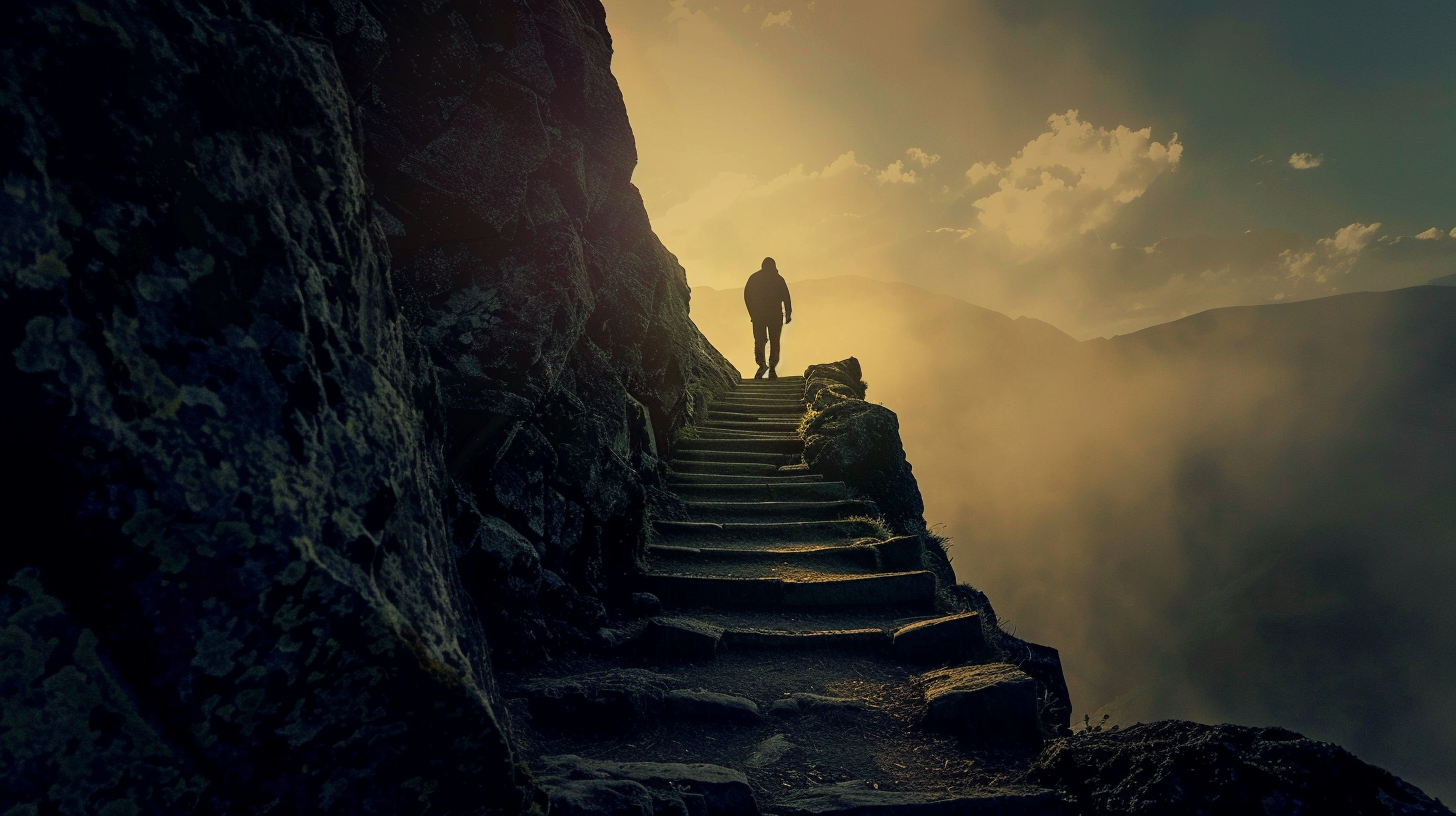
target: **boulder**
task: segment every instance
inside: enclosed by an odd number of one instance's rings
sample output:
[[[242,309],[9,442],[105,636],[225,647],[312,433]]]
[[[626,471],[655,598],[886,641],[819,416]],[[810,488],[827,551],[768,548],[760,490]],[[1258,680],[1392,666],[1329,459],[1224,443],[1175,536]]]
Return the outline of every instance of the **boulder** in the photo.
[[[619,779],[586,779],[582,780],[566,780],[545,786],[551,807],[550,812],[556,816],[655,816],[659,811],[655,804],[653,793],[645,786],[635,781]]]
[[[1010,664],[990,664],[937,670],[917,677],[915,682],[922,687],[927,707],[924,722],[927,728],[981,744],[1032,746],[1041,744],[1042,736],[1037,709],[1037,683],[1028,675]]]
[[[664,693],[674,678],[644,670],[626,669],[560,678],[536,680],[521,687],[514,693],[527,700],[532,721],[541,727],[585,731],[601,734],[625,733],[646,720],[654,719],[662,714]]]
[[[946,664],[983,658],[989,653],[979,613],[967,612],[909,624],[896,630],[893,634],[892,644],[895,657],[905,662]]]
[[[664,702],[668,715],[680,719],[699,720],[713,722],[753,725],[759,722],[761,715],[758,705],[748,698],[708,691],[674,690],[665,695]]]
[[[1050,742],[1026,774],[1027,782],[1058,788],[1079,803],[1080,812],[1095,816],[1118,814],[1165,814],[1169,816],[1219,816],[1239,814],[1371,814],[1408,816],[1427,814],[1449,816],[1451,811],[1413,786],[1332,744],[1312,740],[1285,729],[1202,724],[1183,721],[1161,721],[1108,731],[1088,732]]]
[[[872,500],[879,507],[892,530],[901,535],[922,533],[924,528],[924,506],[918,486],[905,455],[899,432],[898,418],[890,409],[856,399],[846,399],[826,406],[809,418],[804,435],[804,460],[812,471],[823,474],[826,479],[845,482],[855,492]]]
[[[756,816],[760,810],[744,773],[712,764],[620,762],[587,759],[574,755],[544,756],[536,769],[538,781],[556,803],[554,790],[571,787],[572,783],[613,780],[634,782],[648,789],[654,796],[654,815],[661,816],[688,813],[706,816]],[[609,816],[612,811],[603,811],[601,816]]]
[[[646,592],[636,592],[631,594],[630,602],[633,613],[642,617],[652,617],[657,615],[661,610],[662,605],[660,600],[656,595]]]

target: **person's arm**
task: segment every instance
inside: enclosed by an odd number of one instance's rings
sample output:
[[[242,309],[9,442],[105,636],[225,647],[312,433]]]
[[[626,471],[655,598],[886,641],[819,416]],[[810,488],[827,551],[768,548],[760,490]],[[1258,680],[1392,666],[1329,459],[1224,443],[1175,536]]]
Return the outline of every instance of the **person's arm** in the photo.
[[[750,286],[746,284],[743,291],[745,306],[750,316],[751,321],[753,317],[752,307],[750,299]]]
[[[786,324],[791,322],[792,316],[792,303],[787,283],[781,279],[782,299]]]

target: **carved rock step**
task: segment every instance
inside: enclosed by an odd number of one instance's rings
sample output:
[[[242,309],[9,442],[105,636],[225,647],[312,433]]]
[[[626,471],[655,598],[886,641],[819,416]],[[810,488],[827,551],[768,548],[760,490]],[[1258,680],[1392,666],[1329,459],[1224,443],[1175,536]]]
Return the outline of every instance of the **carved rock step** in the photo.
[[[698,426],[701,430],[734,430],[779,433],[797,433],[799,422],[797,418],[783,419],[761,419],[745,415],[739,415],[744,419],[727,418],[719,419],[711,418],[706,422]]]
[[[736,393],[753,392],[768,390],[789,390],[802,394],[803,386],[803,378],[793,378],[781,377],[773,379],[764,378],[762,379],[741,381],[735,391]]]
[[[782,416],[801,415],[804,411],[804,404],[800,401],[789,401],[773,399],[762,400],[742,399],[730,399],[712,402],[707,417],[710,421],[716,413],[734,416]]]
[[[790,565],[813,568],[817,565],[846,565],[868,570],[891,571],[917,570],[921,568],[921,545],[917,537],[899,537],[884,541],[865,539],[858,542],[825,545],[738,547],[678,547],[656,544],[649,547],[648,552],[655,565],[662,565],[658,571],[684,572],[690,568],[709,567],[722,564],[725,568],[747,565]],[[665,565],[681,565],[681,569],[672,569]]]
[[[644,650],[648,656],[662,663],[695,662],[715,659],[723,650],[738,651],[824,649],[873,650],[903,663],[895,641],[907,631],[947,620],[947,616],[924,615],[924,608],[887,606],[837,610],[813,609],[795,609],[734,612],[709,610],[652,618],[643,634]]]
[[[673,451],[672,467],[677,470],[683,462],[754,463],[769,464],[776,468],[796,463],[801,458],[793,453],[787,453],[721,450],[683,450],[679,448]]]
[[[654,542],[666,544],[721,546],[730,543],[744,545],[754,543],[781,544],[805,544],[838,542],[879,536],[883,530],[878,525],[865,521],[834,520],[830,521],[796,521],[731,523],[663,521],[653,521]]]
[[[779,462],[786,461],[788,457],[776,455],[767,455],[776,461],[702,461],[691,459],[674,459],[670,465],[675,478],[688,474],[696,476],[730,475],[760,478],[764,478],[791,474],[781,474]],[[802,476],[804,473],[793,473],[794,476]]]
[[[844,482],[832,481],[789,481],[800,477],[782,477],[782,480],[767,480],[736,482],[674,482],[672,488],[675,493],[686,500],[705,499],[740,501],[774,501],[847,500],[851,494]]]
[[[932,606],[937,584],[933,574],[924,570],[857,577],[828,576],[821,579],[729,578],[664,574],[646,574],[639,579],[640,589],[655,595],[667,606],[682,607],[757,608],[855,606]]]
[[[944,794],[875,790],[868,782],[846,782],[819,786],[784,796],[766,808],[767,812],[781,816],[1059,816],[1072,812],[1052,790],[1028,787],[987,788],[972,794],[952,797]]]
[[[750,429],[699,427],[697,439],[701,440],[720,439],[762,439],[799,438],[796,424],[779,427],[769,427]]]
[[[687,486],[694,485],[763,484],[801,484],[824,483],[824,477],[820,474],[782,474],[775,468],[767,471],[759,470],[746,474],[707,472],[676,472],[670,477],[669,485],[675,492]]]
[[[685,502],[690,520],[696,521],[719,522],[788,520],[797,521],[827,521],[843,519],[853,516],[873,516],[877,512],[873,504],[859,500],[847,499],[835,501],[700,501],[692,500]]]
[[[765,436],[760,438],[711,439],[707,438],[688,440],[679,443],[674,452],[678,455],[688,452],[741,453],[774,453],[785,454],[802,452],[803,440],[796,436],[783,435],[781,436]]]

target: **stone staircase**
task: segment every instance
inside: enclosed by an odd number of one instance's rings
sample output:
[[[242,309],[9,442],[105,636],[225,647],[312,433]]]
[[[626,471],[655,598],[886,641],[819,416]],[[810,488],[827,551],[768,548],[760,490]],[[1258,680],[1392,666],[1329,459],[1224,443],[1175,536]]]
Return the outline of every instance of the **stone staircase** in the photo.
[[[528,747],[557,812],[676,814],[678,800],[688,812],[720,816],[755,811],[785,814],[984,814],[1061,813],[1063,805],[1051,792],[1005,784],[1032,758],[1041,738],[1034,681],[989,649],[977,614],[955,609],[922,562],[923,544],[918,537],[894,537],[877,521],[875,506],[804,468],[798,426],[804,410],[801,377],[742,382],[732,394],[713,403],[695,438],[679,443],[673,453],[670,487],[686,504],[686,520],[655,520],[636,601],[651,615],[618,652],[569,664],[552,677],[522,681],[513,704],[519,743]]]

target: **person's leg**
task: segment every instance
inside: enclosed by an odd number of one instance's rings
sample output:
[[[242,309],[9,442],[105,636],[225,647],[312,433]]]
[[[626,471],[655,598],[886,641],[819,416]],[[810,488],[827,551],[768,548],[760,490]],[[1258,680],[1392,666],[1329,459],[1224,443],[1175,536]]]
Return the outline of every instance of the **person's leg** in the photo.
[[[780,358],[781,333],[783,326],[782,321],[772,321],[766,327],[769,343],[769,352],[768,364],[770,377],[777,377],[776,368]]]
[[[769,324],[754,321],[752,325],[755,345],[755,360],[758,365],[758,369],[754,376],[754,380],[762,377],[767,367],[765,360],[765,344],[769,338]]]

